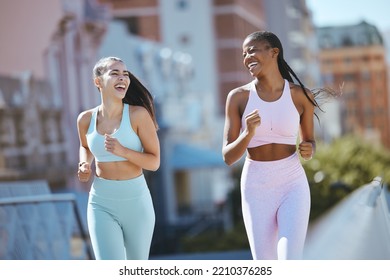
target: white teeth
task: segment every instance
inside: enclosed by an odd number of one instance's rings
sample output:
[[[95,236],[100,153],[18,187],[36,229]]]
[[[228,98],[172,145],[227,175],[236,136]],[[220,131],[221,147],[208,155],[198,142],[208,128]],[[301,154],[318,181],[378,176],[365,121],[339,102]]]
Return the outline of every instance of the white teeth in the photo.
[[[257,65],[257,62],[251,62],[253,63],[249,63],[248,66],[249,67],[251,68],[252,67]]]

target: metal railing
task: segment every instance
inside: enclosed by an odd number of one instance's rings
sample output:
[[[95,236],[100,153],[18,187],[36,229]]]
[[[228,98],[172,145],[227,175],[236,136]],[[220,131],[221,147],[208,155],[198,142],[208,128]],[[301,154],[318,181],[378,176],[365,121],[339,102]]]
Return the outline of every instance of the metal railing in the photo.
[[[28,193],[28,182],[23,187],[23,191],[18,192],[16,196],[0,197],[0,259],[61,259],[71,255],[66,251],[71,250],[71,240],[75,231],[74,226],[78,230],[83,243],[84,253],[88,259],[93,259],[93,254],[89,244],[89,237],[83,225],[81,214],[77,206],[76,198],[74,194],[66,193],[31,194],[21,195],[23,193]],[[40,192],[46,191],[43,187]],[[71,210],[68,204],[71,204]]]

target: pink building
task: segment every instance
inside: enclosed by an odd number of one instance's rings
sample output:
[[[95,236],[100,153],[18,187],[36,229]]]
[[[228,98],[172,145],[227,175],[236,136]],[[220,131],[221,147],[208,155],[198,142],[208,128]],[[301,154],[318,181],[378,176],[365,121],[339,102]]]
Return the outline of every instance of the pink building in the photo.
[[[0,15],[0,38],[1,42],[0,59],[0,75],[11,75],[27,71],[31,71],[34,77],[40,78],[44,78],[45,74],[45,69],[43,57],[45,49],[49,46],[52,37],[63,14],[61,0],[34,0],[33,2],[29,0],[7,0],[1,2]]]
[[[0,11],[0,32],[1,44],[0,61],[0,74],[3,78],[2,82],[4,106],[0,119],[0,123],[4,129],[10,123],[16,124],[27,120],[39,123],[50,117],[49,111],[59,111],[59,117],[56,118],[58,127],[63,130],[61,143],[56,144],[63,146],[62,169],[63,176],[68,178],[69,182],[65,184],[79,188],[79,184],[75,177],[78,158],[78,139],[76,127],[76,120],[80,111],[98,103],[100,97],[92,83],[91,69],[96,61],[97,51],[109,20],[109,14],[104,5],[98,4],[91,0],[80,1],[50,0],[36,0],[33,4],[28,0],[16,0],[3,2]],[[26,92],[24,101],[28,103],[21,106],[38,107],[37,115],[43,118],[35,118],[21,107],[21,116],[7,114],[12,111],[7,97],[15,92]],[[42,113],[35,102],[43,103],[48,97],[53,101],[51,107],[44,109],[48,112]],[[31,87],[39,82],[46,85],[44,92]],[[13,164],[12,168],[24,170],[24,165]],[[8,90],[10,82],[17,85],[12,91]],[[3,144],[0,154],[4,160],[4,148]],[[17,151],[26,151],[26,149],[18,146]],[[22,156],[29,158],[29,151]],[[26,76],[31,80],[23,83]],[[17,133],[15,141],[20,141]],[[23,173],[30,173],[28,169]],[[25,129],[21,124],[20,129]],[[3,168],[8,168],[4,163]]]

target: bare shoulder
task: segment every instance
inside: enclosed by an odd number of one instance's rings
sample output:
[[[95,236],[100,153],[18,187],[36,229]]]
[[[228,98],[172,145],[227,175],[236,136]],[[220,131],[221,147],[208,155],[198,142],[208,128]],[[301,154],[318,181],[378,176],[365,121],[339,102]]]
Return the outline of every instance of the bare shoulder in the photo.
[[[145,123],[145,120],[152,120],[152,119],[148,111],[145,107],[141,106],[133,105],[129,105],[129,112],[132,125],[134,125],[134,127],[138,127],[140,124]]]
[[[149,116],[149,114],[146,108],[142,106],[133,105],[129,105],[130,113],[131,117],[134,118],[142,118],[148,116]]]
[[[77,120],[78,125],[81,126],[85,126],[89,125],[90,121],[91,121],[92,115],[94,109],[91,109],[84,111],[79,114]]]
[[[232,90],[228,93],[226,102],[227,106],[237,106],[241,111],[245,107],[249,97],[250,87],[250,83],[243,85]]]
[[[289,82],[291,94],[294,100],[300,103],[304,103],[309,102],[308,97],[313,101],[314,101],[314,96],[312,92],[307,88],[305,88],[306,95],[303,90],[301,86],[290,82],[290,84]]]
[[[228,94],[228,99],[239,99],[243,98],[248,97],[250,89],[250,83],[247,84],[242,86],[241,86],[231,90]]]

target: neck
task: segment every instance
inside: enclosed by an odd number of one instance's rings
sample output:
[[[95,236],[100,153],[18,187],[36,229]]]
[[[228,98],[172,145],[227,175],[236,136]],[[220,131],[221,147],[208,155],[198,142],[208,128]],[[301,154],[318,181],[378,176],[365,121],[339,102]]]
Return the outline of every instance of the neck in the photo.
[[[283,89],[284,85],[284,81],[283,77],[279,74],[280,75],[272,75],[260,77],[257,77],[255,81],[256,88],[260,91],[267,92],[272,92],[279,91],[282,86]]]
[[[109,119],[118,117],[118,116],[122,114],[123,109],[123,105],[124,106],[122,102],[105,102],[103,101],[100,106],[100,109],[103,117],[109,118]]]

